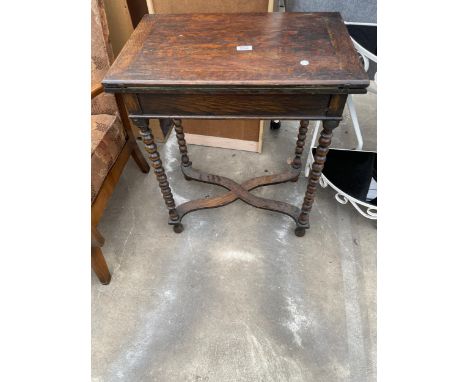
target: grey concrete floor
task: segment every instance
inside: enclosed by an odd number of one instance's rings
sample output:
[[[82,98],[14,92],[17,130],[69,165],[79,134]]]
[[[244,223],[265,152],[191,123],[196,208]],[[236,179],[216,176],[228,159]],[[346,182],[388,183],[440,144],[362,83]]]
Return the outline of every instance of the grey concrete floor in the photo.
[[[102,286],[92,275],[92,381],[376,381],[376,222],[363,218],[351,206],[338,204],[329,188],[319,190],[311,215],[311,227],[303,238],[295,237],[293,219],[276,213],[256,209],[239,201],[222,208],[195,212],[184,217],[185,231],[177,236],[167,224],[167,213],[154,174],[143,175],[130,159],[99,226],[107,241],[103,249],[113,277],[109,286]],[[298,122],[288,122],[278,131],[265,130],[264,152],[260,154],[189,145],[189,153],[195,168],[230,177],[239,182],[255,176],[287,170],[287,159],[293,155]],[[193,198],[223,194],[225,190],[215,186],[185,181],[179,169],[179,155],[174,133],[160,149],[177,204]],[[254,191],[258,195],[290,202],[300,206],[306,186],[306,180],[302,175],[298,182],[272,186]],[[343,130],[336,133],[335,145],[352,145],[352,138],[343,123]],[[373,120],[368,114],[363,120]]]

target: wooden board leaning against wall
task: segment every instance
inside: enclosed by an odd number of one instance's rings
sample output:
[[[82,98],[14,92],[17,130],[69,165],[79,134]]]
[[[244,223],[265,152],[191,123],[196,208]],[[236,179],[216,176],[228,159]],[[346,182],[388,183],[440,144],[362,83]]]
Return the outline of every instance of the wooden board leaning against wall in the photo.
[[[233,13],[256,12],[271,12],[276,9],[278,0],[239,0],[235,1],[227,0],[124,0],[105,0],[106,13],[109,20],[110,40],[116,57],[134,29],[134,24],[140,15],[135,16],[135,8],[140,14],[145,2],[148,13],[166,14],[171,13]],[[216,120],[184,120],[183,124],[187,143],[201,145],[257,152],[262,152],[264,121],[254,120],[234,120],[230,121]],[[167,126],[162,130],[158,120],[151,120],[150,125],[157,141],[164,141],[164,132],[167,132]],[[134,128],[136,134],[138,129]]]

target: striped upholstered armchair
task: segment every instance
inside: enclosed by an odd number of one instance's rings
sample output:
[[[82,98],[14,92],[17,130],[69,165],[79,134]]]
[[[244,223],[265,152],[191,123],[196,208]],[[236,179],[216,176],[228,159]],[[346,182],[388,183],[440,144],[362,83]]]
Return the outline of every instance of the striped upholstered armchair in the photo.
[[[92,30],[91,85],[91,198],[92,214],[91,231],[92,237],[91,250],[92,268],[102,284],[109,284],[111,276],[101,249],[104,244],[104,239],[97,229],[97,226],[111,195],[130,156],[131,155],[143,173],[148,173],[150,168],[138,147],[132,132],[131,127],[123,101],[114,95],[103,93],[101,81],[113,60],[113,56],[109,40],[109,35],[104,8],[103,0],[92,0],[92,17],[91,22]]]

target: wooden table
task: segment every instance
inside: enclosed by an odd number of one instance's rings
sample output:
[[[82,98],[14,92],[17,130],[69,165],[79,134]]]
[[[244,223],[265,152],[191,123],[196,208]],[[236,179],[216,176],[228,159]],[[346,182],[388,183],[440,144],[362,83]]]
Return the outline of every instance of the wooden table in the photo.
[[[148,15],[143,18],[102,82],[107,92],[123,93],[130,117],[139,128],[169,213],[169,223],[178,234],[184,229],[180,221],[187,213],[202,209],[220,207],[239,199],[255,207],[283,213],[291,217],[296,223],[295,235],[302,237],[309,226],[309,216],[334,129],[339,125],[348,94],[365,93],[369,80],[359,61],[343,21],[339,13],[246,13],[242,14],[206,14]],[[180,118],[215,119],[289,119],[300,120],[294,159],[289,170],[280,174],[257,177],[239,184],[226,177],[208,174],[193,168],[189,157]],[[181,156],[181,169],[186,179],[218,185],[229,190],[224,196],[189,201],[176,207],[166,174],[149,126],[150,118],[173,118]],[[323,120],[323,126],[303,203],[301,208],[282,202],[255,196],[249,192],[258,187],[298,180],[302,166],[301,157],[303,152],[309,120]]]

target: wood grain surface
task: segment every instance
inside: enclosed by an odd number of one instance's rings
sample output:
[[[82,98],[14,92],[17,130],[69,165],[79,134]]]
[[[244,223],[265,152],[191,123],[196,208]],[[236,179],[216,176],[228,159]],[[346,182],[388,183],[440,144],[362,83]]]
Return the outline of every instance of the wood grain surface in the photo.
[[[237,14],[196,14],[146,15],[142,20],[116,60],[103,81],[105,88],[154,85],[167,86],[181,85],[228,86],[242,85],[250,86],[338,86],[363,88],[368,86],[369,80],[360,63],[342,19],[339,13],[241,13]],[[238,51],[237,46],[250,46],[252,50]]]
[[[164,115],[191,116],[195,115],[208,117],[213,116],[236,116],[241,115],[253,117],[268,117],[272,115],[293,115],[297,116],[310,115],[317,115],[327,108],[330,99],[330,95],[304,94],[291,95],[287,94],[278,94],[274,96],[258,94],[231,94],[227,95],[219,94],[147,94],[138,96],[143,113],[152,113]]]
[[[192,144],[241,150],[260,152],[262,147],[263,128],[264,122],[253,120],[237,120],[225,121],[201,119],[184,119],[183,122],[187,142]],[[278,0],[238,0],[234,1],[218,0],[212,0],[208,1],[204,0],[147,0],[148,4],[155,10],[148,13],[166,14],[205,13],[239,13],[272,11]],[[157,131],[153,127],[153,132]]]

